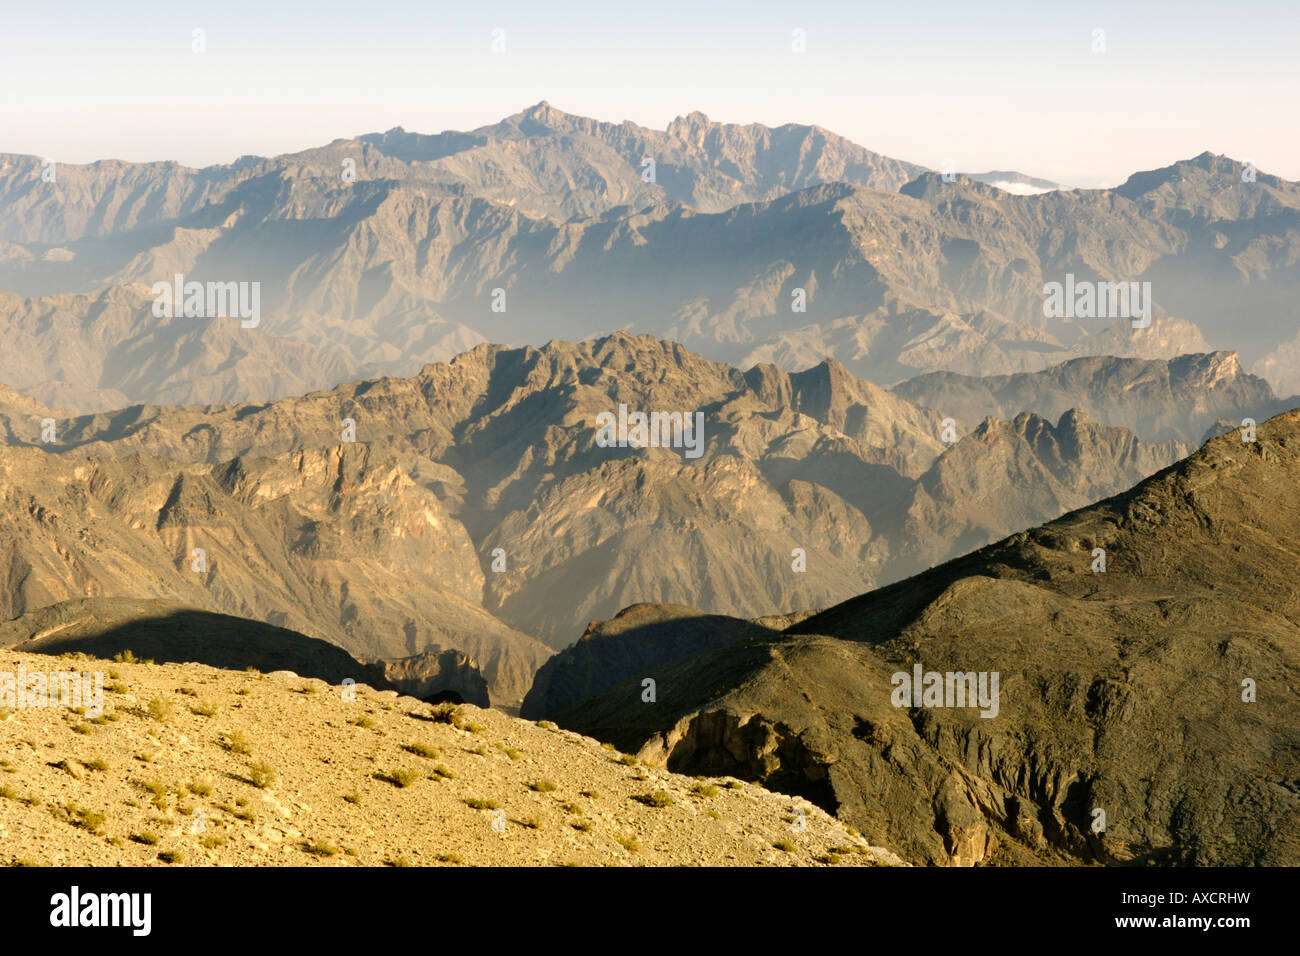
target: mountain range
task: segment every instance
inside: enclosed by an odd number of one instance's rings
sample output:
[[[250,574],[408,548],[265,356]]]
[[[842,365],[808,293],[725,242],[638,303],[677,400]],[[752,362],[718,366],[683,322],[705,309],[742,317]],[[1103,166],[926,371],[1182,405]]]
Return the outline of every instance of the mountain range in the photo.
[[[0,381],[19,382],[44,401],[82,412],[139,402],[265,401],[362,377],[412,373],[485,341],[541,345],[546,338],[582,339],[624,329],[679,341],[704,356],[744,367],[766,362],[794,372],[831,356],[857,375],[883,385],[935,370],[978,376],[1038,371],[1074,357],[1103,354],[1157,359],[1227,348],[1284,394],[1298,391],[1300,186],[1209,153],[1132,177],[1118,188],[1017,195],[967,176],[942,174],[880,156],[814,126],[727,126],[693,112],[660,131],[575,117],[543,103],[483,129],[426,136],[393,129],[299,153],[196,170],[165,163],[59,166],[55,182],[44,182],[39,158],[0,155],[0,286],[18,296],[0,301],[0,336],[17,346],[0,366]],[[154,317],[152,287],[179,274],[189,281],[260,283],[261,313],[255,329],[216,317],[168,319]],[[1150,283],[1151,326],[1136,330],[1127,316],[1046,317],[1044,287],[1069,276],[1080,282]],[[38,353],[51,365],[40,382],[11,356]],[[978,174],[1006,184],[1033,177]]]
[[[159,660],[137,676],[153,684],[174,672],[220,688],[230,718],[245,704],[228,672],[255,668],[278,680],[367,683],[368,713],[395,731],[388,695],[400,691],[448,749],[485,728],[461,723],[456,706],[490,707],[542,723],[539,728],[491,715],[500,760],[477,745],[434,783],[440,792],[482,758],[521,787],[526,768],[575,766],[636,803],[623,778],[661,781],[683,820],[718,792],[704,777],[750,781],[762,807],[819,806],[818,862],[838,862],[840,828],[872,862],[954,865],[1085,864],[1293,864],[1298,863],[1296,497],[1300,446],[1300,186],[1208,151],[1105,189],[1076,190],[1016,171],[938,172],[873,152],[817,126],[723,125],[693,111],[660,130],[569,115],[543,102],[487,127],[428,135],[397,128],[205,169],[107,160],[78,167],[0,153],[0,644],[14,660],[33,653]],[[769,860],[788,843],[757,823],[761,846],[711,828],[712,858],[611,804],[599,812],[663,839],[664,861]],[[306,713],[314,686],[283,694],[267,683],[255,704],[271,714]],[[349,773],[368,762],[368,721],[320,731],[347,743]],[[978,688],[978,706],[924,696],[927,673]],[[160,291],[192,282],[208,295],[197,313],[164,308]],[[230,753],[215,737],[195,749],[209,766],[228,767]],[[570,835],[537,850],[580,844],[592,861],[611,848]],[[46,787],[75,772],[67,761],[36,769]],[[190,733],[217,712],[207,704],[183,715]],[[561,822],[580,805],[570,796],[544,814]],[[476,858],[499,860],[486,838],[471,845]],[[437,804],[450,819],[473,795]],[[40,832],[19,809],[5,819]]]
[[[491,704],[516,711],[551,649],[568,646],[590,623],[639,602],[671,603],[742,618],[819,609],[1116,493],[1188,454],[1218,420],[1265,419],[1280,401],[1226,353],[1167,360],[1083,359],[1014,380],[941,379],[915,391],[935,409],[855,377],[832,359],[799,374],[759,365],[746,372],[702,358],[673,343],[623,333],[582,343],[551,342],[542,349],[481,346],[411,377],[364,381],[263,404],[135,407],[72,417],[11,391],[0,395],[0,489],[5,501],[0,571],[8,582],[0,614],[12,619],[50,604],[90,597],[153,599],[250,619],[333,642],[361,660],[387,663],[386,680],[436,693],[438,681],[470,701],[475,680],[439,655],[457,651],[481,671]],[[688,458],[681,449],[601,447],[598,418],[621,407],[702,414],[700,457]],[[984,413],[975,396],[1025,409],[1008,418]],[[1145,410],[1126,426],[1107,423],[1137,406]],[[1077,408],[1058,409],[1065,395],[1078,396]]]

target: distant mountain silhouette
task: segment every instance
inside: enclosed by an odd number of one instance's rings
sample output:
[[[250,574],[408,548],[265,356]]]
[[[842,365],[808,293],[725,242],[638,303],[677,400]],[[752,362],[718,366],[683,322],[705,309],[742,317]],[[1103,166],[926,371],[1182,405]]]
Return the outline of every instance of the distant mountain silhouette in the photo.
[[[981,375],[1039,371],[1074,356],[1102,354],[1155,358],[1226,348],[1285,394],[1300,392],[1300,186],[1211,153],[1132,177],[1118,188],[1017,195],[969,176],[940,174],[881,156],[814,126],[721,125],[693,112],[660,131],[573,116],[542,103],[488,127],[430,135],[391,130],[288,155],[193,171],[170,163],[62,166],[56,183],[42,182],[38,157],[0,155],[0,287],[31,300],[0,298],[0,336],[15,346],[0,356],[0,379],[49,404],[92,412],[127,403],[265,401],[364,377],[411,374],[485,341],[540,344],[553,337],[578,340],[625,328],[679,341],[706,357],[742,366],[770,362],[793,372],[832,357],[856,374],[885,386],[931,370]],[[194,282],[260,282],[262,314],[256,329],[222,318],[156,319],[149,289],[179,274]],[[1086,282],[1150,282],[1151,328],[1133,329],[1129,316],[1045,317],[1043,286],[1069,275]],[[50,373],[42,378],[18,356],[40,356]]]

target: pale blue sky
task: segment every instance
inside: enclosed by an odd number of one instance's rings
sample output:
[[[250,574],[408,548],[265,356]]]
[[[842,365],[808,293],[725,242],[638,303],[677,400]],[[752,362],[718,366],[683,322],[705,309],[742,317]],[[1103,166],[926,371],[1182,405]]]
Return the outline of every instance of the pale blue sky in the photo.
[[[879,152],[937,168],[950,157],[961,171],[1013,168],[1076,185],[1100,185],[1210,149],[1300,181],[1300,2],[945,2],[676,2],[471,2],[176,0],[10,0],[0,15],[0,152],[32,153],[65,162],[174,159],[193,166],[230,161],[242,154],[276,154],[399,125],[426,133],[485,125],[543,99],[568,112],[662,128],[675,116],[697,109],[726,122],[816,122]],[[791,52],[791,30],[806,30],[807,52]],[[505,29],[506,52],[491,52],[492,29]],[[191,52],[195,28],[206,30],[206,53]],[[1105,29],[1106,52],[1092,53],[1093,29]]]

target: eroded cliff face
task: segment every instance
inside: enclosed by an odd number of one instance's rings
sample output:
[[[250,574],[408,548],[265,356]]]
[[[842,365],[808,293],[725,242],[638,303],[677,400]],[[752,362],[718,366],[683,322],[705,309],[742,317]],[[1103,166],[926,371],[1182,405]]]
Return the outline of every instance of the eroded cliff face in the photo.
[[[1127,840],[1103,837],[1091,831],[1091,809],[1098,801],[1094,781],[1070,764],[1034,747],[1010,754],[1005,743],[976,728],[951,727],[923,712],[915,714],[910,729],[859,722],[855,735],[858,745],[823,751],[789,727],[760,715],[714,710],[690,714],[640,748],[638,758],[677,773],[708,776],[729,775],[757,782],[769,789],[803,797],[919,863],[953,866],[1046,862],[1131,863],[1152,859],[1165,863],[1190,863],[1193,859],[1169,846],[1160,850],[1140,849]],[[865,800],[863,788],[874,784],[880,791]]]
[[[686,717],[666,733],[648,742],[638,754],[641,759],[686,775],[729,775],[758,782],[768,789],[800,796],[856,826],[873,823],[854,813],[844,813],[844,801],[836,786],[848,783],[835,767],[837,756],[811,748],[801,736],[778,722],[769,721],[759,714],[743,715],[725,711],[710,711]],[[1016,819],[1017,835],[1027,828],[1037,851],[1049,848],[1041,826],[1015,796],[996,795],[978,778],[954,770],[946,776],[936,775],[937,784],[929,799],[932,834],[913,834],[910,842],[923,844],[922,863],[968,867],[985,862],[998,844],[997,831],[1012,826],[1008,813]],[[900,834],[892,831],[891,838],[900,842]]]

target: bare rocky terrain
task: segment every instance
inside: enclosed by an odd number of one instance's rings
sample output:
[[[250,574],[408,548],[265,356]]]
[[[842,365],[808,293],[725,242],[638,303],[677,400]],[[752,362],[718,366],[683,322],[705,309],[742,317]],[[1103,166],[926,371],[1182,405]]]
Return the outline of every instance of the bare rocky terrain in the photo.
[[[998,865],[1047,863],[1295,865],[1300,859],[1300,651],[1296,483],[1300,478],[1299,409],[1260,424],[1255,442],[1235,430],[1121,494],[794,623],[781,632],[713,646],[638,674],[558,714],[555,719],[681,773],[728,772],[812,800],[913,862]],[[972,707],[897,705],[892,674],[925,671],[1000,674],[1000,706],[988,718]],[[641,699],[641,680],[656,679],[656,702]],[[624,659],[637,656],[636,631],[626,630]]]
[[[264,865],[1300,865],[1300,548],[1300,308],[1300,186],[1210,151],[1103,189],[1069,189],[1013,171],[949,176],[878,154],[817,126],[720,124],[695,111],[659,130],[574,116],[543,102],[483,128],[426,135],[397,128],[205,169],[112,160],[77,166],[0,153],[0,663],[3,668],[107,670],[106,711],[0,705],[0,863]],[[915,669],[1001,678],[994,712],[893,697],[892,684]],[[225,306],[174,318],[156,313],[154,284],[183,278],[256,290],[260,308],[251,327]],[[1066,316],[1045,308],[1046,283],[1146,287],[1149,326],[1112,311]],[[696,439],[649,447],[601,441],[600,420],[622,410],[702,420]]]
[[[899,865],[902,861],[811,804],[728,778],[692,779],[647,766],[577,734],[469,706],[433,705],[358,683],[349,702],[342,687],[291,673],[223,670],[192,663],[122,663],[70,652],[55,656],[0,650],[0,672],[104,672],[104,708],[101,716],[66,708],[0,708],[0,862],[10,865],[331,866],[659,866]]]

